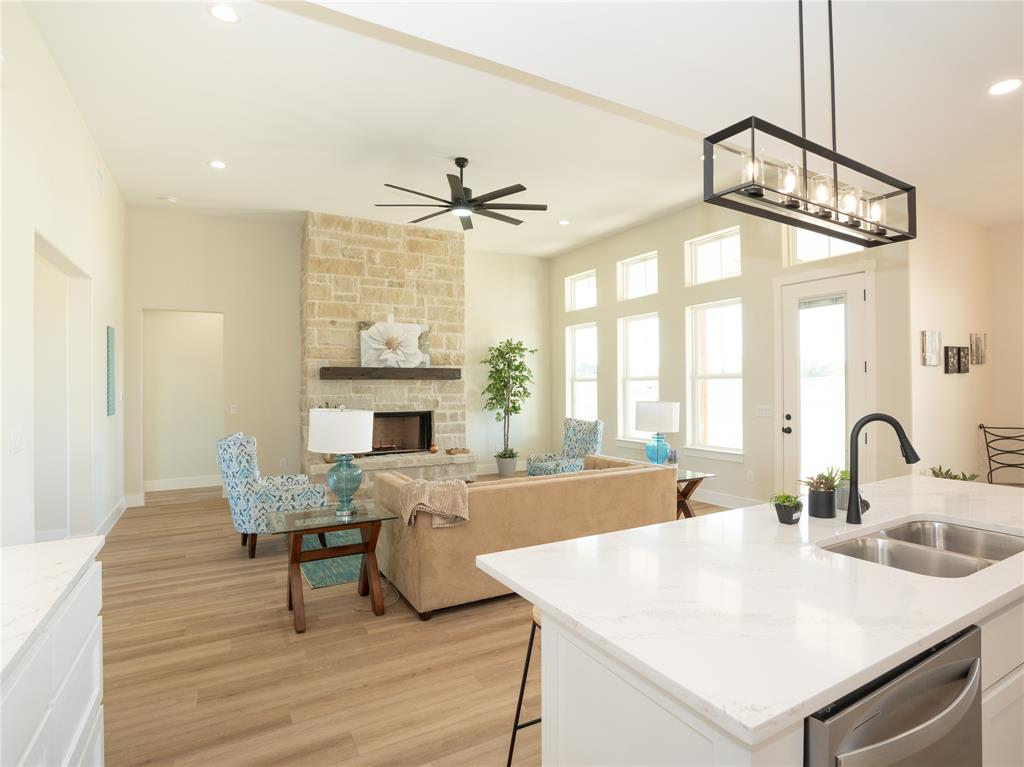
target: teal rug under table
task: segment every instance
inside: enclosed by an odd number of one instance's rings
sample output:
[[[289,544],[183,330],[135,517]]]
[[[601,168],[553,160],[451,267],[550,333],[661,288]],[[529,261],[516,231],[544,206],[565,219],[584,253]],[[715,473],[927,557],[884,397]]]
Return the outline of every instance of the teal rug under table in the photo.
[[[304,563],[300,566],[307,583],[314,589],[352,582],[358,580],[362,561],[362,555],[353,555],[349,556],[333,558]],[[360,542],[361,538],[359,529],[328,532],[326,538],[329,546],[338,546]],[[321,548],[316,534],[303,536],[302,549],[306,551]]]

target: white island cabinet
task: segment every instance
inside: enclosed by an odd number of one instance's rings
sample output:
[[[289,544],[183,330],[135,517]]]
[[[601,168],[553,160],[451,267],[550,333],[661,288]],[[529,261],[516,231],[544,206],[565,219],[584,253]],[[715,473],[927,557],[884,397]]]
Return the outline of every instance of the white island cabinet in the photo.
[[[50,542],[0,548],[0,564],[2,575],[2,669],[0,673],[0,763],[5,767],[71,767],[103,765],[102,675],[101,565],[95,558],[105,539],[93,536]]]
[[[542,610],[542,756],[544,765],[659,765],[800,767],[803,763],[804,718],[972,624],[982,627],[982,747],[984,767],[1024,766],[1024,552],[961,578],[931,577],[875,564],[824,550],[823,546],[911,520],[940,520],[1024,536],[1024,490],[907,475],[862,487],[872,505],[861,526],[847,525],[843,516],[828,520],[805,518],[796,526],[779,525],[770,506],[739,509],[676,522],[480,556],[477,565]]]

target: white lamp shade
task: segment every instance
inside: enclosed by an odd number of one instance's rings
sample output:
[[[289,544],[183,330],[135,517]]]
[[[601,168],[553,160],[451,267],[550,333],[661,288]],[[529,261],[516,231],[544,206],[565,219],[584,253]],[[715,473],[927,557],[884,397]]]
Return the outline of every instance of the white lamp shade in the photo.
[[[643,432],[677,432],[679,428],[679,402],[644,402],[636,402],[636,430]]]
[[[365,410],[348,410],[329,408],[314,408],[309,411],[309,423],[307,449],[315,453],[349,454],[366,453],[372,451],[373,421],[373,411]]]

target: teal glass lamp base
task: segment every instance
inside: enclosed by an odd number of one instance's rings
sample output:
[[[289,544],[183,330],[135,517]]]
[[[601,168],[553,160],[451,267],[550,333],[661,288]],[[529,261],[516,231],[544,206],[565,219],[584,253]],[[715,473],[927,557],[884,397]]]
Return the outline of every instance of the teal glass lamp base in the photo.
[[[653,435],[653,440],[645,445],[645,453],[650,463],[658,465],[662,465],[666,463],[671,447],[669,443],[664,439],[664,435],[660,432]]]
[[[356,506],[353,500],[354,495],[361,485],[363,472],[359,467],[352,464],[353,454],[336,456],[338,462],[327,471],[327,483],[339,502],[336,509],[339,516],[346,516],[355,512]]]

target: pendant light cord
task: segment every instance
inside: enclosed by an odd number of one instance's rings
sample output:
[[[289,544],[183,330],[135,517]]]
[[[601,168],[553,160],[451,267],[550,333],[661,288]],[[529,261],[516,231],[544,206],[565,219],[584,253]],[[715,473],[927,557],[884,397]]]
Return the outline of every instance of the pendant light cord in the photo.
[[[835,87],[834,44],[833,27],[832,0],[828,0],[827,5],[828,13],[829,41],[830,77],[831,99],[832,143],[832,151],[837,151],[836,108]],[[838,165],[833,162],[833,199],[835,207],[839,207]]]
[[[800,81],[801,136],[806,140],[806,111],[805,78],[804,37],[803,12],[803,0],[798,0],[799,59]],[[807,195],[808,183],[807,150],[802,149],[802,171],[803,177],[802,194]]]

